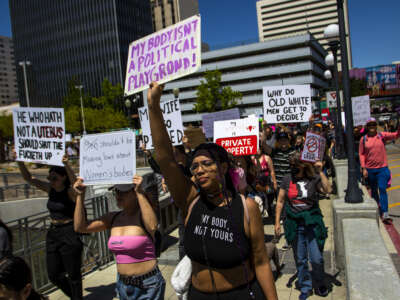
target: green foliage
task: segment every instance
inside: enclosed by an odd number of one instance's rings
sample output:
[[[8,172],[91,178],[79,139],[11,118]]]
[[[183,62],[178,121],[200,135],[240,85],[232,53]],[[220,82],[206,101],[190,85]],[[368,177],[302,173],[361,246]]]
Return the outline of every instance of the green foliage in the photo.
[[[236,99],[242,99],[242,95],[240,92],[234,91],[229,87],[221,88],[221,79],[222,73],[218,70],[213,70],[209,71],[206,71],[204,75],[205,81],[202,80],[200,85],[197,88],[197,93],[196,91],[197,99],[195,105],[195,111],[199,113],[202,112],[212,112],[220,110],[224,110],[229,109],[235,107],[238,103]]]
[[[13,122],[12,115],[1,115],[0,118],[0,135],[4,138],[9,139],[13,137]]]
[[[92,97],[87,94],[82,94],[82,102],[83,102],[86,131],[89,133],[105,132],[111,129],[115,129],[128,127],[129,123],[123,112],[123,89],[120,84],[112,85],[110,81],[105,79],[102,84],[102,95],[99,97]],[[79,134],[83,132],[82,124],[80,94],[79,88],[74,87],[80,84],[74,77],[68,84],[68,93],[64,100],[64,104],[66,124],[66,132]]]

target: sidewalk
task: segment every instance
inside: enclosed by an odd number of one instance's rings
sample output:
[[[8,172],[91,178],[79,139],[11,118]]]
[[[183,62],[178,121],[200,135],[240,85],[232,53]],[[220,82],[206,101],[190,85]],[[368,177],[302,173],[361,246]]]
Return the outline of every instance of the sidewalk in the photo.
[[[334,258],[333,231],[331,200],[325,199],[320,201],[320,206],[324,216],[325,223],[328,228],[328,238],[326,242],[324,251],[325,265],[325,271],[327,274],[327,282],[332,285],[332,291],[327,297],[323,298],[313,295],[308,299],[321,299],[342,300],[346,299],[346,289],[343,271],[334,277],[337,272],[335,268]],[[84,279],[84,290],[85,300],[96,300],[117,299],[115,292],[116,268],[115,263],[103,270],[94,272],[88,275]],[[284,243],[284,238],[281,239],[278,245],[281,263],[285,264],[282,275],[276,282],[279,299],[290,300],[297,300],[300,293],[295,287],[293,275],[296,273],[296,269],[292,250],[282,251],[282,247]],[[167,240],[171,245],[168,249],[163,252],[159,260],[159,267],[166,281],[166,285],[165,300],[178,299],[170,284],[171,275],[178,261],[177,229],[171,234]],[[264,232],[266,236],[266,240],[272,239],[274,228],[269,218],[265,220]],[[49,295],[49,300],[60,300],[67,299],[60,290]],[[287,286],[291,283],[291,287]]]

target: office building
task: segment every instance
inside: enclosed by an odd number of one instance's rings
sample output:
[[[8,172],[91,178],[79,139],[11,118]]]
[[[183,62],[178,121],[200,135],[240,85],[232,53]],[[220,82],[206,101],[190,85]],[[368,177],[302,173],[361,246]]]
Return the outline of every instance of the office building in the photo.
[[[0,106],[6,106],[18,101],[18,91],[17,87],[16,74],[13,43],[11,38],[3,36],[0,36]]]
[[[83,92],[95,96],[100,95],[102,82],[106,78],[114,84],[121,83],[124,87],[124,81],[129,43],[135,40],[152,33],[152,26],[150,2],[141,0],[98,0],[94,1],[68,0],[59,1],[49,0],[9,0],[16,64],[21,61],[29,61],[31,65],[27,67],[28,89],[31,106],[62,106],[62,98],[66,95],[68,82],[75,77],[83,86]],[[23,83],[22,67],[17,67],[17,74],[20,100],[22,105],[26,105]]]
[[[338,24],[337,0],[261,0],[257,2],[257,13],[259,36],[259,41],[261,42],[279,38],[302,34],[309,32],[314,36],[323,47],[327,50],[329,46],[327,41],[324,37],[324,31],[327,26],[331,24]],[[349,61],[349,68],[352,68],[352,58],[348,14],[348,9],[347,0],[344,0],[344,5],[345,23],[347,39],[347,50]],[[340,57],[338,57],[339,67],[341,71]]]
[[[190,17],[199,13],[198,0],[150,0],[152,12],[153,24],[154,31],[157,31],[174,24],[180,21]]]
[[[291,37],[218,50],[202,53],[202,65],[198,72],[170,82],[165,85],[162,101],[173,98],[173,88],[180,88],[179,100],[181,104],[182,118],[185,125],[192,122],[197,123],[202,120],[202,113],[197,113],[193,110],[196,99],[196,89],[200,84],[205,71],[217,69],[222,72],[221,86],[229,86],[235,91],[241,92],[243,96],[238,105],[242,116],[247,116],[251,114],[262,114],[263,97],[262,92],[264,86],[292,85],[309,84],[312,90],[312,96],[317,97],[322,89],[329,87],[323,75],[326,68],[324,58],[327,53],[311,34],[304,34]]]

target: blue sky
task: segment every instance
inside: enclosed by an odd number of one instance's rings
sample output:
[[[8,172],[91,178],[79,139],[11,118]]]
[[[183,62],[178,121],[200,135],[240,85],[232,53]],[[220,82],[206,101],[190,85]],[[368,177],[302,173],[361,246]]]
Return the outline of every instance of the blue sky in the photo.
[[[348,0],[349,4],[349,11],[353,64],[354,67],[364,67],[390,63],[400,60],[400,14],[400,0],[385,0],[381,1],[371,0]],[[258,40],[258,32],[256,12],[256,0],[199,0],[200,12],[202,16],[202,39],[206,42],[213,46],[218,46],[229,45],[238,41]],[[0,35],[11,36],[11,30],[8,4],[8,0],[0,0]]]

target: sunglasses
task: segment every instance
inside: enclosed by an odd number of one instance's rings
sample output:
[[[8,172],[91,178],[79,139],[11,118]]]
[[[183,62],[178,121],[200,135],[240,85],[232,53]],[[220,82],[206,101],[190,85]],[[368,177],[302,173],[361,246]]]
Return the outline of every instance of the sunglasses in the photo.
[[[367,127],[375,127],[378,125],[375,123],[371,123],[367,124]]]
[[[52,182],[52,181],[56,181],[60,179],[56,176],[48,176],[47,179]]]
[[[193,176],[194,174],[195,176],[196,171],[199,167],[200,166],[206,171],[210,170],[213,165],[215,165],[215,162],[212,160],[205,160],[203,161],[202,161],[194,163],[190,166],[190,170]]]

